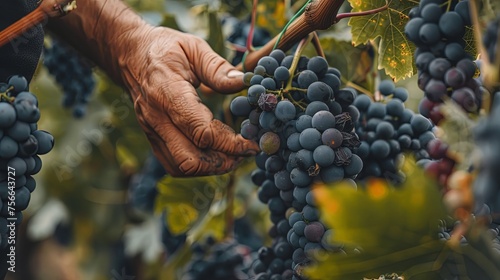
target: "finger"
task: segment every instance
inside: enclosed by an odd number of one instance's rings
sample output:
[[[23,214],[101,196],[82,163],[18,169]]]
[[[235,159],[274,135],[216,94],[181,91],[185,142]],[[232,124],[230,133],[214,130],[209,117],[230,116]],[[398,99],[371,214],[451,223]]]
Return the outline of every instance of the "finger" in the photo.
[[[159,93],[152,96],[161,108],[166,111],[174,124],[187,138],[200,148],[210,148],[225,153],[236,156],[251,156],[256,154],[259,150],[258,146],[255,142],[245,139],[236,133],[228,126],[219,121],[215,121],[212,113],[202,102],[192,85],[188,82],[180,78],[175,81],[171,81],[167,84],[158,88]],[[162,94],[162,92],[170,92],[174,94]]]
[[[169,122],[160,124],[155,128],[156,134],[154,138],[155,146],[159,149],[161,154],[168,156],[176,161],[175,163],[182,176],[194,176],[217,175],[226,173],[236,168],[241,159],[237,157],[228,155],[214,150],[202,150],[197,147],[178,130],[176,126]]]
[[[235,93],[241,91],[245,86],[243,82],[243,72],[238,70],[226,60],[212,50],[206,41],[201,39],[199,40],[194,40],[190,41],[191,51],[187,52],[186,53],[193,66],[193,70],[194,72],[201,82],[217,92],[227,94]]]
[[[243,138],[240,134],[235,134],[234,130],[226,124],[218,120],[215,119],[210,122],[210,130],[213,137],[212,144],[211,148],[218,151],[233,155],[248,156],[255,156],[260,149],[259,146],[256,142]]]
[[[162,163],[169,174],[173,176],[197,176],[223,174],[233,170],[243,158],[227,155],[218,151],[208,150],[202,150],[197,147],[188,139],[183,134],[172,122],[172,120],[166,115],[148,107],[148,110],[142,110],[140,104],[136,103],[136,110],[139,122],[143,128],[152,146],[154,153]],[[160,118],[157,116],[161,114],[161,122],[157,122]]]

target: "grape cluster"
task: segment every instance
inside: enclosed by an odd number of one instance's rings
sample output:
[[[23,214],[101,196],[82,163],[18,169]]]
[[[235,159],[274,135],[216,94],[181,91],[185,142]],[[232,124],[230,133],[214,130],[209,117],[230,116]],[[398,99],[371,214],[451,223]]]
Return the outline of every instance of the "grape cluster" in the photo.
[[[39,156],[47,153],[53,148],[54,140],[51,134],[43,130],[38,130],[37,123],[40,118],[40,113],[37,99],[32,93],[28,92],[28,82],[23,76],[13,76],[5,83],[0,83],[0,199],[0,233],[1,247],[5,248],[7,244],[7,219],[15,217],[18,225],[22,219],[22,211],[26,209],[30,201],[31,194],[36,187],[36,183],[32,175],[36,174],[41,170],[42,162]],[[13,200],[16,205],[11,205]]]
[[[96,81],[94,77],[90,63],[69,46],[58,40],[53,39],[50,47],[45,47],[43,52],[44,58],[43,62],[48,71],[55,79],[58,84],[62,87],[63,93],[63,98],[62,105],[66,108],[73,107],[73,117],[80,118],[86,114],[86,107],[94,90],[96,85]]]
[[[134,208],[148,212],[153,212],[154,202],[158,192],[156,187],[157,183],[162,177],[166,175],[166,171],[156,157],[151,153],[146,160],[141,172],[134,175],[131,179],[129,186],[131,203]]]
[[[363,163],[360,157],[352,152],[361,144],[353,129],[359,115],[359,111],[352,104],[356,96],[356,90],[349,88],[340,88],[340,73],[337,69],[330,67],[325,59],[319,56],[310,58],[303,56],[297,58],[275,49],[271,54],[260,59],[253,72],[244,73],[244,81],[249,86],[247,96],[238,96],[231,102],[230,109],[234,115],[247,118],[241,122],[241,134],[244,138],[258,141],[262,152],[256,156],[257,169],[252,172],[252,181],[259,187],[258,194],[259,200],[268,205],[273,225],[269,235],[275,239],[272,249],[274,258],[268,263],[259,264],[256,271],[271,279],[289,279],[291,269],[308,261],[306,254],[325,247],[321,242],[326,229],[319,221],[319,214],[311,191],[311,185],[316,181],[329,183],[347,179],[355,186],[354,179],[362,169]],[[277,268],[271,265],[280,263]],[[304,231],[307,225],[307,236]],[[295,242],[301,238],[301,242]]]
[[[482,42],[487,52],[490,63],[494,63],[496,58],[496,54],[498,46],[498,34],[500,26],[500,17],[497,17],[497,18],[489,23],[483,35],[483,42]]]
[[[364,161],[363,169],[357,178],[378,177],[385,178],[394,183],[401,183],[405,176],[400,172],[399,167],[404,152],[412,152],[415,156],[417,161],[428,159],[429,156],[425,149],[428,143],[435,138],[431,122],[420,114],[415,114],[411,109],[405,108],[404,103],[408,97],[408,91],[402,87],[398,87],[390,80],[382,80],[378,89],[383,98],[378,102],[374,102],[366,95],[358,95],[354,102],[354,106],[360,111],[360,119],[356,124],[356,131],[362,143],[354,152]]]
[[[491,238],[491,253],[500,257],[500,225],[493,220],[494,215],[491,211],[490,207],[486,204],[478,204],[475,208],[472,216],[474,220],[486,226],[487,237]],[[456,279],[463,275],[463,269],[461,272],[461,267],[465,266],[463,262],[457,262],[456,257],[451,256],[446,259],[440,272],[442,275],[443,279]],[[438,236],[440,240],[445,242],[451,239],[455,229],[461,225],[460,220],[450,224],[443,220],[442,219],[439,226]],[[460,235],[460,246],[468,246],[469,243],[466,237]],[[486,279],[487,278],[477,274],[479,272],[475,270],[473,276]]]
[[[224,240],[221,242],[216,243],[215,239],[209,237],[203,242],[198,242],[192,246],[193,255],[190,262],[186,267],[186,270],[181,279],[184,280],[203,280],[207,279],[220,280],[241,280],[248,279],[244,271],[245,265],[250,258],[250,254],[251,252],[249,248],[240,244],[235,239]]]
[[[421,114],[432,119],[436,124],[442,117],[439,113],[439,104],[449,97],[468,113],[477,113],[481,106],[482,98],[482,92],[479,82],[474,78],[477,67],[465,49],[466,44],[463,38],[467,26],[471,25],[468,0],[447,4],[451,1],[437,0],[420,1],[419,6],[411,9],[409,13],[410,19],[405,27],[405,34],[417,47],[415,54],[415,60],[418,71],[418,87],[425,92],[425,98],[422,99],[419,109]]]

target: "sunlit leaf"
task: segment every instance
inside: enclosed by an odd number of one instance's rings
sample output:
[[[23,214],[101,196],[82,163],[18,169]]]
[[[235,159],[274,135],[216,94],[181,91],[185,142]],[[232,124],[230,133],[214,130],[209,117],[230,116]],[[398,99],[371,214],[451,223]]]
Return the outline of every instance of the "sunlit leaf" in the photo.
[[[404,26],[409,19],[408,13],[411,8],[418,5],[418,1],[410,0],[390,0],[388,9],[379,13],[371,15],[350,18],[349,24],[352,28],[352,40],[355,45],[363,44],[380,37],[380,42],[378,48],[379,58],[378,63],[379,69],[385,69],[386,73],[397,80],[412,76],[415,72],[413,58],[414,46],[412,42],[407,39],[404,33]],[[349,0],[354,12],[366,11],[382,7],[387,4],[385,0],[364,1],[358,0]]]
[[[376,179],[368,180],[362,191],[342,183],[316,186],[313,191],[318,203],[324,223],[334,231],[331,242],[347,244],[346,246],[359,248],[361,254],[350,254],[343,256],[333,253],[329,254],[327,258],[322,257],[310,271],[312,279],[359,279],[355,277],[379,275],[389,272],[403,272],[415,264],[434,260],[445,244],[437,240],[438,219],[443,219],[446,215],[437,186],[434,181],[425,176],[422,170],[411,160],[406,160],[403,168],[408,177],[403,185],[397,189],[389,185],[386,180]]]
[[[128,147],[121,145],[117,145],[116,150],[116,154],[117,160],[121,168],[134,169],[136,169],[138,166],[137,158],[135,156],[128,148]]]
[[[175,178],[168,175],[158,183],[159,194],[157,198],[155,207],[157,212],[166,212],[166,221],[171,232],[175,235],[185,233],[190,229],[206,215],[216,198],[218,193],[218,189],[227,185],[228,179],[228,175],[222,176],[215,176],[188,178]]]

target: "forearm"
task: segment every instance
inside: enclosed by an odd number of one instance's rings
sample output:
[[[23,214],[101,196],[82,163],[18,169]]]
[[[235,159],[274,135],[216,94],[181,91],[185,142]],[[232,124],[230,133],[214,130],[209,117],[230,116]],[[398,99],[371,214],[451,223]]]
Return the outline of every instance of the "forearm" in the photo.
[[[140,16],[120,0],[78,0],[78,8],[73,12],[61,18],[51,19],[48,24],[49,30],[72,45],[74,47],[104,70],[115,82],[123,85],[132,77],[126,77],[132,73],[127,71],[130,59],[142,59],[137,57],[132,57],[127,54],[132,53],[138,53],[133,50],[140,47],[141,36],[146,36],[151,31],[152,27],[145,23]]]

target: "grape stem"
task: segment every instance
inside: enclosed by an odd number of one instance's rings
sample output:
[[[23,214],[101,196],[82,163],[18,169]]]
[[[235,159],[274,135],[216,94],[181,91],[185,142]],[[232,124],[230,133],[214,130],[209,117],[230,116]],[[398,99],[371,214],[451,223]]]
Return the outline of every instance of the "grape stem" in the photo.
[[[386,1],[386,5],[383,6],[379,8],[366,11],[358,12],[343,13],[339,14],[335,17],[335,19],[334,23],[338,23],[341,20],[345,18],[370,15],[378,13],[388,9],[389,5],[388,1]]]
[[[323,49],[321,45],[319,37],[316,31],[314,31],[313,34],[312,42],[314,47],[315,47],[315,50],[318,55],[326,59],[326,57]]]
[[[5,100],[11,103],[15,100],[15,97],[12,97],[8,95],[9,92],[15,88],[12,86],[11,86],[4,91],[6,92],[0,92],[0,101],[3,100]]]
[[[298,64],[299,61],[303,51],[307,45],[314,38],[313,33],[309,33],[306,38],[304,38],[300,41],[294,54],[293,60],[291,65],[289,69],[290,76],[287,82],[287,84],[284,90],[286,92],[288,92],[292,87],[292,81],[294,77]]]
[[[248,52],[253,51],[254,51],[253,43],[253,39],[255,30],[256,18],[257,14],[257,10],[258,0],[253,0],[253,4],[251,16],[251,22],[249,32],[247,36],[246,48]]]
[[[287,29],[284,35],[278,43],[277,48],[286,51],[292,47],[300,40],[312,32],[318,30],[323,30],[327,29],[335,23],[335,17],[345,0],[318,0],[314,1],[311,1],[306,7],[304,12],[294,21],[290,25]],[[255,67],[259,59],[264,56],[269,54],[274,48],[275,44],[280,36],[278,35],[265,45],[257,50],[249,53],[247,57],[244,61],[245,65],[240,64],[237,66],[240,70],[245,69],[248,71],[252,71]]]

